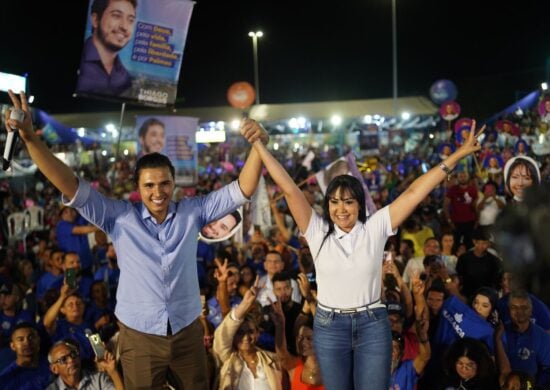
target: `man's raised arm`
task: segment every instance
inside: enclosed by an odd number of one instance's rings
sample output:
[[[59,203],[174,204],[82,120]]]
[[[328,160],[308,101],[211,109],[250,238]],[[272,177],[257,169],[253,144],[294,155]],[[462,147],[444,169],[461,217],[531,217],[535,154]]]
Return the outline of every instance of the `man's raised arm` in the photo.
[[[253,195],[257,188],[260,177],[262,166],[262,162],[257,151],[251,148],[249,155],[243,167],[239,176],[239,183],[241,190],[246,197],[249,198]],[[241,126],[241,133],[251,144],[259,139],[262,143],[267,144],[269,140],[269,136],[266,130],[258,123],[250,118],[243,119]]]
[[[38,168],[52,183],[58,190],[68,198],[72,199],[76,193],[78,186],[78,181],[71,168],[54,156],[47,146],[35,133],[33,129],[30,109],[24,92],[20,93],[19,98],[14,92],[9,89],[8,93],[15,109],[20,109],[24,111],[25,115],[23,122],[10,119],[11,110],[7,110],[5,119],[6,127],[8,132],[18,129],[20,137],[24,143],[31,158],[36,164]]]

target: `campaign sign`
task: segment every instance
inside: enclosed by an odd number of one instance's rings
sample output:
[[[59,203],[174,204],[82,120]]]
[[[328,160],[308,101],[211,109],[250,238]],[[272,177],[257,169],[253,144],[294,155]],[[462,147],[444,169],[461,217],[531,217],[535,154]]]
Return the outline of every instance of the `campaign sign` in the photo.
[[[195,3],[187,0],[138,0],[110,1],[90,0],[87,25],[85,31],[85,38],[77,80],[76,91],[77,95],[162,107],[175,104],[178,82],[191,14]]]

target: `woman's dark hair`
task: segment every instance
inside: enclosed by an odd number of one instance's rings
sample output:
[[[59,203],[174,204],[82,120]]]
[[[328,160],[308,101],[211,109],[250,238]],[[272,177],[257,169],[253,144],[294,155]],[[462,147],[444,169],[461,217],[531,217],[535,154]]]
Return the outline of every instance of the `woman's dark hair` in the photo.
[[[481,341],[469,337],[465,337],[453,342],[445,354],[443,363],[445,374],[453,381],[459,382],[460,378],[456,370],[456,364],[460,358],[465,356],[476,363],[477,371],[475,376],[476,382],[486,384],[488,388],[492,388],[491,385],[497,377],[496,368],[486,345]]]
[[[363,223],[365,223],[367,219],[367,215],[365,203],[365,195],[363,187],[360,181],[353,176],[345,174],[335,177],[328,185],[323,201],[323,217],[328,224],[329,228],[320,246],[318,254],[328,236],[334,232],[334,224],[330,218],[329,208],[330,198],[338,189],[342,192],[348,192],[354,200],[355,199],[358,203],[359,207],[358,220]]]
[[[483,286],[478,289],[471,297],[469,303],[471,308],[473,305],[473,301],[477,295],[482,295],[488,298],[490,302],[491,306],[491,311],[487,320],[489,322],[494,326],[498,325],[498,317],[497,306],[499,297],[498,296],[498,292],[494,289],[489,287]]]
[[[250,270],[250,271],[252,275],[251,282],[249,283],[253,284],[256,277],[256,272],[254,268],[249,265],[246,264],[240,267],[240,269],[241,275],[242,273],[242,271],[246,269]],[[240,279],[240,283],[241,285],[245,285],[245,284],[242,277]],[[251,286],[246,286],[249,287]]]
[[[175,169],[168,157],[162,154],[154,152],[155,153],[150,153],[143,156],[138,159],[136,165],[134,173],[134,181],[137,186],[141,170],[151,168],[161,168],[168,167],[174,180],[175,176]]]

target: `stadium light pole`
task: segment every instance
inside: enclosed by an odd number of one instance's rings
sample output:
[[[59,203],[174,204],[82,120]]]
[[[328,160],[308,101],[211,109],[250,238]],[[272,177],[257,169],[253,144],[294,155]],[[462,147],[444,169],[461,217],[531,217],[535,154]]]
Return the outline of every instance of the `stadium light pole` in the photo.
[[[253,47],[254,69],[254,80],[255,95],[256,97],[255,102],[256,106],[260,104],[260,88],[259,81],[258,58],[258,38],[260,38],[264,35],[262,31],[255,31],[257,32],[249,31],[248,36],[252,38]]]

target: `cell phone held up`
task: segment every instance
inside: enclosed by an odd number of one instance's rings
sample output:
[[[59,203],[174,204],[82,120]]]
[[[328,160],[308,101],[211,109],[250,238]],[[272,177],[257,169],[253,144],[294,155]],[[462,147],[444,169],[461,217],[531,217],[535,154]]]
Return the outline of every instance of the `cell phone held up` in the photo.
[[[100,360],[104,359],[105,351],[105,347],[103,342],[98,334],[87,333],[86,336],[87,337],[94,352],[98,360]]]
[[[77,269],[75,268],[67,268],[65,272],[65,280],[70,289],[73,289],[77,288],[77,279],[76,281],[77,275]]]

